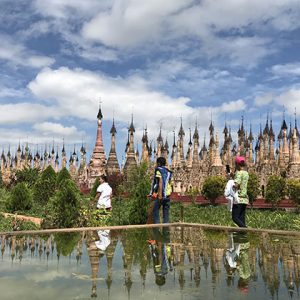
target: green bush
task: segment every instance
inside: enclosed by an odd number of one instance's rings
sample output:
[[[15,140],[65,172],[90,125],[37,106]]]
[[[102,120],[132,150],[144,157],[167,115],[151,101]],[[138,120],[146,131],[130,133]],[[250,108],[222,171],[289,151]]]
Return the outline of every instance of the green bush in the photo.
[[[41,204],[46,204],[53,195],[54,195],[56,187],[56,174],[52,167],[48,166],[41,174],[41,175],[38,179],[34,187],[33,196],[34,203],[35,202]]]
[[[126,191],[129,193],[129,199],[133,202],[130,208],[129,221],[130,224],[145,224],[147,220],[150,201],[147,197],[148,192],[149,193],[151,185],[150,175],[147,173],[148,169],[147,163],[141,163],[140,165],[132,169],[128,175],[128,181],[125,186]]]
[[[6,209],[6,203],[9,202],[10,194],[7,190],[7,189],[3,187],[1,188],[0,186],[0,211],[4,212]]]
[[[287,182],[287,192],[290,199],[294,201],[295,204],[299,206],[300,204],[300,180],[298,179],[289,179]]]
[[[32,188],[35,184],[39,176],[39,170],[35,168],[30,168],[26,167],[26,168],[17,171],[15,175],[15,178],[14,185],[18,183],[19,183],[23,182],[27,184],[29,188]]]
[[[218,176],[211,176],[206,178],[203,184],[202,191],[202,195],[212,203],[210,204],[215,204],[215,200],[219,197],[223,195],[226,183],[226,179],[224,177]]]
[[[71,176],[68,170],[65,167],[60,170],[60,171],[57,175],[56,182],[56,186],[59,188],[63,181],[64,182],[66,180],[71,179]]]
[[[253,203],[256,199],[260,192],[260,187],[259,180],[258,176],[254,173],[249,173],[249,179],[248,181],[247,192],[250,204],[252,205]]]
[[[95,199],[97,193],[97,189],[100,184],[99,178],[97,177],[94,183],[90,192],[90,194],[89,194],[91,199],[94,200],[94,197]]]
[[[54,227],[65,228],[69,227],[76,226],[79,218],[79,209],[81,198],[78,188],[74,182],[70,179],[64,181],[64,185],[62,185],[55,195],[50,201],[49,205],[47,207],[48,211],[43,227]]]
[[[285,194],[286,184],[286,180],[279,176],[273,175],[268,178],[268,180],[266,188],[266,194],[265,199],[267,203],[271,203],[273,207],[277,207],[279,202],[284,198]]]
[[[14,186],[11,192],[11,194],[9,199],[7,203],[7,209],[11,212],[29,210],[32,206],[32,196],[30,191],[26,183],[22,182]]]

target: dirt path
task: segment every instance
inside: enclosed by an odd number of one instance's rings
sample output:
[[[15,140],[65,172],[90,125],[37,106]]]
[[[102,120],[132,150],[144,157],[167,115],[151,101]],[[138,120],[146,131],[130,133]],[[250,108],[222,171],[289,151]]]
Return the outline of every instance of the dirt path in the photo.
[[[30,221],[34,223],[35,224],[40,226],[42,221],[42,219],[40,218],[27,216],[14,214],[6,213],[1,213],[5,218],[10,217],[25,221]]]

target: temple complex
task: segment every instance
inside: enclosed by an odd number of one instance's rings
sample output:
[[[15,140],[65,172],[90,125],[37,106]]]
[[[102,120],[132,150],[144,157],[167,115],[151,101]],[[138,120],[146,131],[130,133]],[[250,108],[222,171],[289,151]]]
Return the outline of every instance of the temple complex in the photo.
[[[177,137],[174,130],[172,149],[169,150],[168,140],[163,138],[161,126],[156,141],[156,146],[152,148],[152,143],[149,144],[147,127],[143,130],[141,155],[135,147],[135,131],[133,115],[128,130],[128,139],[125,148],[125,160],[120,168],[116,150],[117,132],[114,120],[110,131],[111,137],[111,145],[108,158],[105,153],[102,134],[102,125],[103,115],[100,107],[97,116],[97,128],[95,145],[91,155],[90,161],[87,161],[85,148],[82,143],[79,155],[75,148],[68,161],[64,143],[61,152],[53,144],[51,150],[45,147],[43,155],[37,149],[34,155],[26,142],[24,147],[19,144],[17,151],[13,155],[9,146],[7,153],[2,150],[1,161],[1,175],[4,183],[9,183],[16,171],[29,167],[43,170],[50,165],[57,172],[64,167],[68,167],[71,175],[81,188],[90,189],[95,181],[101,174],[114,175],[122,174],[126,180],[129,170],[142,162],[148,163],[151,170],[157,157],[164,156],[168,162],[169,168],[173,170],[173,177],[172,184],[173,192],[183,194],[190,189],[194,188],[200,191],[206,177],[214,175],[225,175],[225,166],[229,165],[230,169],[234,169],[234,160],[237,155],[245,155],[249,171],[257,174],[263,191],[269,176],[274,174],[283,176],[287,178],[300,178],[300,154],[299,147],[300,137],[295,114],[295,122],[288,127],[283,115],[280,131],[276,137],[271,119],[267,118],[264,128],[261,126],[256,138],[252,131],[252,127],[246,130],[243,118],[237,133],[237,142],[233,141],[231,129],[226,123],[223,130],[223,137],[221,145],[219,135],[215,130],[213,122],[209,124],[209,142],[206,146],[205,135],[201,146],[197,122],[193,131],[189,128],[188,137],[189,142],[186,146],[184,140],[186,134],[181,121]]]

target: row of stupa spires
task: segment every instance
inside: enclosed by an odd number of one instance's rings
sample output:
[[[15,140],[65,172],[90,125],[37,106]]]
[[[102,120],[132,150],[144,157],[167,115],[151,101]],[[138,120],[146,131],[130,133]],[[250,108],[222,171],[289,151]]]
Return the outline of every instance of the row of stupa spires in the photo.
[[[74,151],[70,153],[69,159],[68,159],[64,143],[61,152],[61,156],[59,156],[58,146],[55,148],[57,149],[55,152],[54,141],[53,143],[52,150],[48,152],[46,144],[44,152],[42,149],[38,150],[38,145],[34,155],[26,142],[25,149],[19,144],[15,154],[11,154],[10,145],[6,154],[5,153],[3,148],[1,158],[1,168],[5,168],[9,167],[12,169],[22,169],[26,167],[32,167],[41,169],[45,169],[47,166],[51,165],[55,171],[59,171],[59,166],[61,163],[62,167],[67,167],[67,163],[69,163],[69,166],[74,165],[79,165],[79,155],[74,146]],[[86,158],[86,149],[82,143],[80,150],[80,165],[85,164]]]
[[[237,133],[238,137],[237,144],[233,142],[230,128],[225,124],[223,132],[224,136],[224,141],[221,147],[219,137],[211,120],[209,128],[209,143],[206,147],[205,136],[201,149],[200,147],[198,126],[196,122],[193,134],[189,128],[189,139],[187,151],[184,151],[184,143],[185,132],[181,121],[177,139],[174,132],[171,156],[167,139],[163,140],[161,126],[156,142],[156,147],[152,148],[152,144],[149,140],[147,128],[143,130],[141,156],[134,146],[135,138],[135,129],[132,115],[130,125],[128,129],[128,138],[125,150],[125,157],[120,169],[116,149],[116,128],[114,120],[110,131],[111,137],[111,145],[109,155],[106,159],[102,135],[102,123],[103,115],[100,106],[97,116],[97,132],[95,146],[88,164],[86,157],[86,148],[82,145],[80,152],[80,163],[78,153],[74,150],[69,159],[69,169],[72,176],[82,185],[91,186],[98,176],[105,173],[109,175],[122,172],[126,174],[131,167],[137,165],[142,161],[152,163],[157,157],[164,156],[168,162],[171,157],[171,166],[173,170],[190,169],[197,169],[203,165],[207,166],[208,170],[215,168],[220,170],[227,164],[232,167],[235,155],[245,155],[249,166],[259,166],[272,163],[282,169],[292,165],[300,172],[300,159],[299,146],[300,136],[297,124],[296,113],[294,126],[290,123],[289,132],[284,116],[277,139],[277,149],[275,143],[276,138],[273,128],[272,119],[267,118],[264,130],[260,125],[260,131],[257,137],[255,146],[253,145],[254,139],[251,125],[249,133],[245,130],[243,117]],[[54,148],[54,143],[51,152],[47,152],[46,147],[43,155],[36,151],[34,157],[26,142],[25,150],[19,146],[15,156],[12,155],[9,148],[6,156],[3,150],[1,157],[1,170],[3,179],[9,180],[9,176],[16,170],[27,167],[44,168],[51,165],[55,171],[67,166],[68,161],[64,145],[61,152],[61,160],[58,153]]]

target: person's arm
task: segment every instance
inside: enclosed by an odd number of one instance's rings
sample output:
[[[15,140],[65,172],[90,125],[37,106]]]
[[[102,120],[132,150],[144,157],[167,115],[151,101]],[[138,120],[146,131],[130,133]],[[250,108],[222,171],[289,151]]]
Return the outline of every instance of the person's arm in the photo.
[[[160,201],[163,197],[163,189],[162,178],[159,178],[158,194],[158,198]]]

